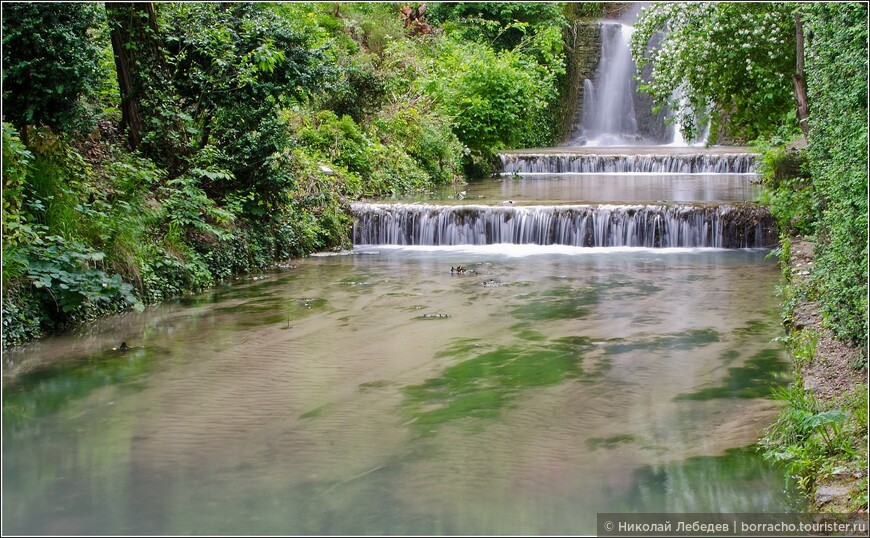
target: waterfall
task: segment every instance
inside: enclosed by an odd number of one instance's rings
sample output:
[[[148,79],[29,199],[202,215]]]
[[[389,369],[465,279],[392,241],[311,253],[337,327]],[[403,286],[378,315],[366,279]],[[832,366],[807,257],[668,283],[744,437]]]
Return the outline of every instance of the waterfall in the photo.
[[[560,245],[582,247],[704,248],[771,248],[778,242],[775,223],[767,209],[751,203],[692,203],[658,201],[664,199],[685,200],[675,195],[649,196],[651,202],[632,205],[614,205],[605,202],[641,198],[606,198],[598,204],[578,205],[581,193],[571,193],[563,198],[569,205],[517,205],[512,202],[496,205],[454,205],[375,203],[355,203],[350,206],[354,219],[353,240],[355,245],[400,245],[445,246],[503,244]],[[504,151],[500,155],[503,176],[537,174],[654,174],[757,175],[757,156],[745,147],[689,148],[694,143],[677,138],[664,122],[664,114],[653,114],[650,97],[638,94],[634,78],[637,71],[629,46],[634,27],[617,22],[599,22],[600,54],[594,76],[582,81],[583,103],[573,117],[574,127],[569,145],[595,147]],[[572,79],[572,91],[578,92],[577,79]],[[637,178],[638,188],[650,182]],[[593,59],[582,73],[590,73]],[[548,178],[541,181],[559,181],[565,178]],[[605,182],[610,178],[597,177],[593,180]],[[753,178],[745,177],[747,186]]]
[[[740,153],[708,153],[636,155],[567,153],[501,153],[502,175],[523,174],[594,173],[660,173],[683,174],[756,174],[756,154],[742,152]]]
[[[594,81],[584,80],[584,103],[582,123],[584,137],[588,146],[635,145],[641,141],[634,106],[635,83],[632,79],[637,69],[628,48],[634,28],[630,26],[617,23],[601,23],[601,57]]]
[[[637,13],[627,12],[622,22],[604,21],[598,23],[600,42],[600,52],[598,64],[592,77],[583,80],[580,112],[575,118],[572,130],[564,146],[611,147],[667,144],[680,147],[703,145],[706,136],[690,141],[684,141],[678,127],[666,125],[667,109],[654,113],[652,98],[637,91],[636,77],[639,73],[629,50],[634,28],[631,24],[636,18]],[[641,78],[647,79],[650,74],[648,65]]]
[[[353,236],[355,245],[479,245],[500,243],[577,246],[582,247],[649,247],[769,248],[777,242],[774,220],[765,209],[751,204],[742,204],[711,206],[682,204],[670,205],[576,205],[554,206],[507,206],[403,204],[378,204],[356,203],[350,207],[355,218]]]

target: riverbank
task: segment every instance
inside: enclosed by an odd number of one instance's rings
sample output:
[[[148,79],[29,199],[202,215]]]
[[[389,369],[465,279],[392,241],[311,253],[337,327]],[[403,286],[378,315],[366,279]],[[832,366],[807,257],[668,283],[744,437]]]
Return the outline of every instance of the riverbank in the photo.
[[[806,496],[808,511],[866,514],[868,506],[867,351],[836,339],[831,330],[825,327],[811,276],[814,263],[814,243],[795,236],[786,246],[784,274],[789,281],[783,291],[783,317],[788,333],[785,339],[792,354],[795,382],[790,392],[781,398],[787,401],[778,421],[770,430],[765,440],[768,457],[785,462],[789,474]]]

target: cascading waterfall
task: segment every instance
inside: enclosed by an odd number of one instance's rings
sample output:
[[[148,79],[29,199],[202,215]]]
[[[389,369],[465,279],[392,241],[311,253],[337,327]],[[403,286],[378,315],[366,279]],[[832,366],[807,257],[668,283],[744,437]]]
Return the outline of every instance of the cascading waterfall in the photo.
[[[662,114],[654,113],[652,99],[638,92],[635,78],[638,74],[637,67],[631,55],[630,44],[635,27],[619,22],[603,21],[598,23],[601,43],[599,63],[592,79],[584,79],[582,89],[582,113],[576,118],[573,130],[563,146],[608,147],[633,146],[652,144],[667,144],[672,146],[689,147],[695,145],[703,145],[706,135],[700,136],[695,140],[685,141],[679,131],[679,125],[665,125],[666,112]]]
[[[501,244],[505,243],[593,247],[698,248],[770,248],[778,242],[774,222],[767,209],[751,203],[697,204],[657,202],[636,205],[518,205],[508,202],[500,205],[353,204],[351,208],[354,218],[354,245],[410,245],[443,246]],[[502,175],[599,174],[667,174],[672,175],[699,174],[757,175],[757,155],[741,148],[689,148],[693,141],[672,140],[662,117],[652,113],[651,102],[636,92],[636,66],[628,49],[634,27],[616,22],[600,22],[601,54],[594,78],[584,81],[582,117],[577,118],[569,145],[585,148],[525,150],[501,153]],[[541,181],[558,181],[557,177]]]
[[[767,248],[775,244],[777,237],[772,217],[767,211],[753,204],[742,204],[713,206],[681,204],[673,205],[576,205],[554,206],[496,206],[466,205],[448,206],[424,204],[377,204],[355,203],[351,207],[355,220],[353,235],[355,245],[480,245],[501,243],[575,246],[582,247],[642,247],[655,248],[678,247],[745,248]]]
[[[613,146],[638,144],[642,138],[639,133],[634,104],[635,84],[632,78],[636,71],[636,66],[631,56],[629,48],[633,27],[617,23],[601,23],[601,58],[594,83],[588,79],[584,81],[584,104],[582,120],[582,135],[588,146]]]
[[[500,157],[502,165],[502,175],[516,174],[600,173],[659,173],[682,174],[756,174],[756,155],[751,153],[689,154],[618,155],[565,153],[502,153]]]

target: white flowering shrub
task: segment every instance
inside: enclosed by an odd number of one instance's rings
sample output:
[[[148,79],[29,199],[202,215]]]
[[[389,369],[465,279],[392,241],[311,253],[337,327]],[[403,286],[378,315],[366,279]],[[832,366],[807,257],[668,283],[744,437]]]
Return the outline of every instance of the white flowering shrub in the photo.
[[[658,2],[643,9],[632,38],[632,53],[640,71],[651,63],[650,79],[641,81],[640,89],[651,95],[658,107],[668,105],[674,113],[672,117],[682,128],[687,139],[697,136],[698,126],[710,121],[713,136],[721,124],[733,138],[749,140],[775,132],[784,127],[793,130],[796,126],[792,77],[796,69],[794,3]]]

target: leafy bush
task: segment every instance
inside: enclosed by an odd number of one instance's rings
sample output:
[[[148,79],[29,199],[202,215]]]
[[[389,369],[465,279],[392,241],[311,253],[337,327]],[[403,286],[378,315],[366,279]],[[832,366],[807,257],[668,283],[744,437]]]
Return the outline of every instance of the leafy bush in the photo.
[[[58,236],[49,236],[37,244],[31,245],[27,254],[28,260],[26,276],[37,290],[46,290],[60,312],[65,314],[81,308],[100,303],[106,303],[118,297],[131,306],[142,307],[135,295],[133,286],[124,282],[118,274],[108,274],[101,269],[105,254],[94,250],[79,242],[66,240]]]
[[[819,202],[810,176],[805,151],[787,150],[784,145],[762,148],[761,164],[759,169],[762,179],[763,191],[760,202],[767,206],[776,220],[782,234],[814,235],[819,211]]]
[[[405,32],[398,10],[398,6],[392,4],[377,3],[359,5],[357,9],[363,10],[364,16],[358,24],[363,33],[363,38],[366,48],[371,52],[379,57],[383,56],[386,49],[390,43],[403,37]]]
[[[159,252],[160,248],[153,248],[141,268],[143,290],[143,298],[147,304],[154,304],[170,298],[201,290],[213,285],[215,281],[207,266],[207,262],[198,254],[192,251],[186,253],[188,260],[183,260],[175,256]]]
[[[312,195],[320,197],[332,192],[341,196],[360,197],[396,196],[431,189],[436,182],[410,153],[415,150],[432,170],[438,170],[440,177],[444,177],[444,168],[450,166],[449,162],[445,163],[449,149],[427,147],[433,154],[423,155],[423,145],[414,145],[413,139],[391,137],[397,133],[392,127],[399,128],[394,121],[380,121],[375,123],[373,136],[368,134],[349,116],[337,117],[331,110],[317,112],[311,119],[304,114],[288,112],[289,121],[296,127],[297,142],[301,150],[287,160],[295,161],[297,181],[307,182],[301,189],[309,193],[304,199],[310,201]],[[324,173],[318,169],[326,164],[335,176],[335,182],[331,187],[324,179],[333,175]],[[437,159],[439,150],[442,158],[441,162],[433,163],[427,159]]]
[[[786,3],[681,2],[656,2],[643,10],[632,36],[631,50],[639,70],[652,63],[651,77],[639,88],[651,95],[658,107],[668,106],[682,127],[686,139],[695,138],[701,125],[709,119],[711,136],[715,136],[721,123],[732,137],[748,140],[775,133],[787,121],[792,131],[797,128],[795,116],[787,114],[795,108],[791,77],[795,68],[795,39],[794,4]],[[664,31],[662,40],[655,37]]]
[[[2,218],[3,246],[20,243],[19,236],[22,232],[21,228],[23,224],[21,215],[27,171],[32,158],[32,154],[21,141],[17,132],[11,124],[4,122],[2,126],[2,179],[3,183],[2,194],[3,205]],[[6,276],[5,259],[4,255],[4,284]]]
[[[370,147],[372,143],[364,134],[362,130],[350,116],[339,117],[331,111],[325,110],[316,114],[310,121],[305,118],[297,133],[299,143],[327,159],[331,163],[346,168],[349,172],[362,176],[369,175],[372,170]]]
[[[435,113],[431,101],[422,96],[414,100],[398,103],[381,112],[378,118],[373,122],[374,134],[384,145],[401,145],[414,160],[432,179],[434,184],[441,185],[455,181],[461,174],[461,158],[463,147],[453,132],[447,120]]]
[[[31,293],[27,293],[17,287],[12,290],[7,286],[5,286],[2,308],[2,345],[4,349],[43,336],[44,332],[43,327],[50,325],[51,320],[46,316],[46,312],[36,295]]]
[[[542,65],[518,51],[506,51],[498,53],[485,46],[448,40],[441,44],[436,61],[436,69],[424,83],[425,92],[433,97],[447,116],[453,118],[453,129],[459,141],[470,149],[471,164],[483,170],[498,150],[541,143],[541,118],[557,95],[555,83],[557,75],[562,72],[563,65]]]
[[[765,457],[784,464],[790,477],[796,479],[801,490],[808,491],[812,488],[814,479],[825,470],[824,466],[831,456],[853,457],[857,454],[851,444],[851,436],[846,434],[848,423],[846,413],[839,409],[827,409],[809,392],[800,387],[800,383],[793,383],[789,388],[774,388],[774,398],[785,402],[785,406],[774,424],[769,427],[760,445],[765,448]]]
[[[427,17],[434,23],[444,25],[446,31],[456,33],[464,39],[486,44],[497,51],[513,50],[528,36],[555,28],[559,31],[568,24],[561,4],[548,2],[457,2],[453,3],[432,3],[426,13]]]
[[[343,54],[339,55],[340,60],[338,80],[327,90],[322,107],[333,111],[339,117],[349,115],[356,123],[361,123],[387,101],[387,73],[374,67],[372,55],[362,53],[353,55]]]
[[[79,99],[96,84],[99,54],[95,43],[87,33],[95,23],[98,6],[90,3],[39,3],[13,2],[3,6],[3,112],[6,119],[20,128],[29,124],[49,126],[58,131],[72,130],[83,113]]]

